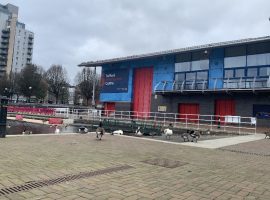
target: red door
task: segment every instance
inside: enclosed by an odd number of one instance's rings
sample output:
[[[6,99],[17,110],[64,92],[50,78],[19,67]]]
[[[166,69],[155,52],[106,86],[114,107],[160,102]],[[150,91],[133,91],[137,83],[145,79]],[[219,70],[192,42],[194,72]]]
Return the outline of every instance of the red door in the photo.
[[[228,116],[234,116],[235,114],[235,101],[231,99],[227,99],[223,100],[216,100],[215,103],[215,111],[216,119],[218,122],[220,118],[221,124],[224,124],[224,120],[225,120],[224,116],[230,115]]]
[[[180,121],[186,122],[198,123],[199,115],[199,104],[187,103],[182,103],[180,104],[179,105],[179,115]]]
[[[108,116],[113,113],[115,112],[115,102],[106,102],[104,106],[105,115]]]
[[[134,73],[134,77],[133,100],[133,107],[134,115],[138,117],[145,117],[149,116],[149,114],[151,106],[152,83],[153,75],[153,69],[154,68],[151,67],[147,68],[141,68],[135,69]]]

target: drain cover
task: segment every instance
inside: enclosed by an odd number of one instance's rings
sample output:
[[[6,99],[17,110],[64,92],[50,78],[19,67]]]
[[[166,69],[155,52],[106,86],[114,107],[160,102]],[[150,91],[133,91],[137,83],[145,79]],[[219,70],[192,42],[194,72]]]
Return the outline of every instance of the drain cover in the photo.
[[[118,166],[95,171],[86,172],[82,172],[78,174],[73,174],[67,175],[60,177],[52,179],[36,181],[31,181],[21,185],[4,188],[0,189],[0,196],[2,196],[15,193],[22,191],[25,191],[37,188],[53,185],[69,181],[96,176],[115,172],[129,169],[134,167],[128,165],[124,165],[122,166]]]
[[[174,168],[182,166],[187,164],[189,163],[178,161],[166,159],[162,159],[156,158],[158,159],[151,159],[143,161],[141,162],[145,163],[158,166],[169,168]]]

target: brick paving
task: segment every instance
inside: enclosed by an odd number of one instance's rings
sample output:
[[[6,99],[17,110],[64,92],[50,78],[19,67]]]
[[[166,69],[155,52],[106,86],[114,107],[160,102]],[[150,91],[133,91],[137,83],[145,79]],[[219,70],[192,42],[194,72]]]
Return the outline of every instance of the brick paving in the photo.
[[[236,145],[233,145],[221,148],[221,150],[234,152],[236,153],[251,154],[261,156],[269,156],[270,158],[270,139],[264,139],[262,140],[261,140],[250,142],[240,144]]]
[[[101,141],[97,141],[93,135],[84,135],[13,137],[0,140],[0,189],[24,184],[30,181],[53,179],[71,174],[77,174],[92,171],[96,171],[117,166],[129,165],[133,167],[125,170],[89,177],[19,192],[0,197],[0,199],[28,199],[32,200],[37,199],[101,199],[184,199],[191,200],[202,199],[206,200],[213,199],[221,200],[232,199],[261,199],[265,200],[270,199],[270,157],[236,153],[228,151],[214,150],[141,140],[125,137],[117,137],[108,135]],[[169,168],[145,163],[141,161],[158,158],[179,161],[187,164],[173,168]],[[261,146],[269,144],[270,140],[255,141]]]

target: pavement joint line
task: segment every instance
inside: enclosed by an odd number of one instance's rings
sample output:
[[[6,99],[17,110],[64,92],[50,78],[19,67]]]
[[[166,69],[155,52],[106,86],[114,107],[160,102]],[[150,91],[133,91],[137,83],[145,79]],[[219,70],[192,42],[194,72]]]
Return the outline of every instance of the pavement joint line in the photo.
[[[43,180],[26,182],[26,183],[19,185],[12,186],[4,188],[0,188],[0,197],[5,196],[23,191],[26,191],[38,188],[50,186],[80,179],[98,176],[104,175],[112,173],[130,169],[135,167],[128,165],[122,165],[118,166],[110,167],[98,170],[85,172],[81,172],[76,174],[69,174],[59,177]]]

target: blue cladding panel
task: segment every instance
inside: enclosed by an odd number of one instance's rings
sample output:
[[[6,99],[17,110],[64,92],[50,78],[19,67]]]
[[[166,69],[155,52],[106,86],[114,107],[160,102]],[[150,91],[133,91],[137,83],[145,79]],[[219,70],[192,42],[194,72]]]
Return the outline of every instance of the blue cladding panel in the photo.
[[[114,68],[126,68],[126,67],[130,68],[129,78],[128,85],[128,92],[126,93],[101,93],[100,96],[100,101],[103,102],[130,102],[132,101],[133,91],[133,73],[134,69],[141,67],[154,67],[153,74],[153,92],[155,87],[160,81],[168,80],[166,81],[173,81],[174,77],[174,56],[164,56],[162,57],[149,59],[145,59],[136,61],[132,61],[118,64],[112,66],[106,65],[102,67],[103,69]],[[171,91],[171,86],[167,85],[166,89]]]
[[[211,51],[209,63],[209,89],[215,89],[213,88],[219,89],[223,88],[223,82],[224,56],[224,49],[220,48],[218,49],[214,49]]]

